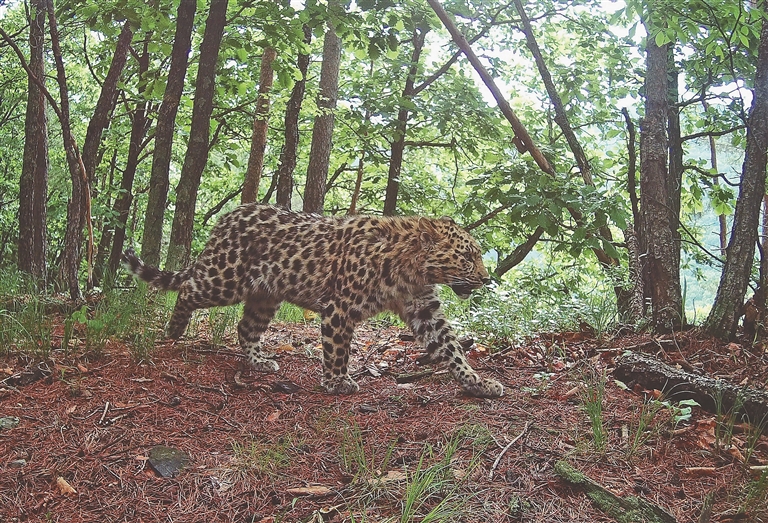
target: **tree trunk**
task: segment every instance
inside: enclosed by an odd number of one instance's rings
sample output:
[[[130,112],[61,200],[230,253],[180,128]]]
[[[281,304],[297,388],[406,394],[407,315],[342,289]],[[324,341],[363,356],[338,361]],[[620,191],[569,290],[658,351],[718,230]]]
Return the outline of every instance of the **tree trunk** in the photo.
[[[347,212],[347,215],[357,215],[357,207],[361,190],[363,176],[364,172],[365,150],[363,149],[360,154],[356,171],[355,183],[350,201],[350,205]]]
[[[82,157],[84,166],[89,178],[89,184],[94,188],[96,181],[95,171],[97,166],[98,151],[103,131],[110,125],[110,115],[114,110],[117,101],[118,91],[118,83],[127,60],[127,56],[133,34],[129,21],[126,21],[118,38],[110,68],[104,80],[94,113],[89,123],[82,151]]]
[[[338,86],[341,50],[341,40],[336,33],[330,21],[324,37],[323,58],[319,83],[319,97],[317,104],[319,113],[314,120],[313,131],[307,172],[303,206],[303,211],[308,212],[322,214],[326,189],[326,182],[328,174],[334,127],[335,111],[338,95]]]
[[[259,184],[262,176],[265,151],[267,139],[270,102],[270,92],[273,82],[274,73],[272,64],[277,55],[273,47],[266,47],[263,52],[261,63],[260,74],[259,92],[256,105],[249,159],[240,203],[251,203],[257,200]]]
[[[578,166],[584,185],[595,186],[591,173],[591,165],[571,125],[562,100],[552,79],[543,55],[534,34],[530,21],[522,4],[521,0],[513,0],[521,19],[523,31],[526,37],[527,45],[533,57],[555,112],[555,121],[562,132]],[[615,285],[614,289],[618,311],[627,311],[631,310],[632,293],[622,285]],[[608,271],[620,265],[619,259],[609,256],[603,251],[599,249],[593,249],[603,268]],[[607,242],[613,242],[612,232],[608,226],[604,225],[598,231],[602,239]]]
[[[725,257],[728,239],[727,219],[725,214],[718,215],[719,232],[718,234],[719,238],[720,254]],[[717,149],[715,136],[710,134],[708,137],[710,152],[710,166],[713,173],[717,174],[718,172]],[[708,102],[706,100],[702,100],[702,105],[705,112],[706,112],[709,106]],[[714,185],[719,185],[719,177],[715,176],[713,180]]]
[[[765,192],[766,169],[768,144],[768,24],[764,21],[762,27],[756,69],[752,104],[747,120],[747,143],[741,177],[740,190],[736,205],[731,236],[727,249],[726,259],[713,306],[703,328],[708,333],[724,339],[735,335],[754,259],[754,251],[758,232],[760,208]]]
[[[132,113],[132,123],[125,169],[121,178],[120,192],[113,205],[113,213],[116,217],[116,223],[105,224],[100,245],[99,251],[105,253],[112,246],[105,268],[103,259],[97,261],[96,268],[101,268],[98,274],[99,280],[106,270],[107,275],[114,276],[119,266],[126,236],[126,226],[130,209],[133,202],[133,184],[139,161],[139,155],[146,145],[144,141],[151,121],[146,116],[147,108],[146,99],[142,98]],[[149,67],[148,38],[144,44],[143,53],[138,57],[139,69],[138,77],[141,78],[147,71]]]
[[[228,0],[212,0],[203,38],[201,44],[198,71],[196,82],[189,142],[176,192],[176,204],[166,264],[167,270],[174,270],[189,264],[196,200],[202,174],[208,159],[210,131],[210,119],[212,114],[217,60],[225,25]]]
[[[676,223],[672,223],[669,207],[670,202],[667,157],[668,147],[666,129],[668,118],[667,79],[668,45],[658,47],[650,36],[647,40],[647,67],[645,83],[646,99],[645,117],[641,122],[640,154],[641,158],[641,242],[640,252],[644,254],[642,271],[645,291],[652,308],[652,324],[656,332],[668,332],[681,327],[681,300],[678,275],[674,271],[675,250],[679,250],[679,244],[675,242],[672,230]]]
[[[144,261],[151,265],[159,265],[165,209],[169,185],[169,174],[176,115],[178,110],[188,63],[195,12],[197,4],[196,0],[181,0],[178,8],[175,33],[167,84],[161,105],[158,112],[155,134],[155,145],[151,170],[148,199],[145,217],[141,251]]]
[[[628,154],[627,177],[627,188],[632,210],[632,224],[627,227],[624,232],[625,241],[627,245],[628,261],[628,285],[623,299],[619,300],[617,307],[619,315],[622,321],[634,324],[638,323],[643,317],[645,312],[644,303],[644,289],[639,247],[641,242],[638,232],[641,228],[641,217],[637,192],[637,176],[636,129],[625,107],[621,110],[626,122],[628,138],[627,148]]]
[[[72,183],[72,192],[67,208],[67,221],[62,260],[62,273],[72,300],[81,301],[82,295],[79,285],[79,268],[82,256],[83,228],[87,223],[90,229],[90,192],[87,174],[78,147],[71,129],[69,99],[69,94],[61,50],[53,0],[48,0],[46,5],[47,9],[51,42],[57,73],[57,80],[60,97],[60,110],[59,115],[66,158]]]
[[[118,83],[127,60],[128,52],[133,35],[130,22],[126,20],[116,43],[114,55],[107,75],[103,82],[101,92],[88,127],[82,153],[83,165],[88,176],[89,185],[92,189],[97,182],[95,171],[99,160],[99,152],[103,131],[109,126],[110,116],[113,112],[118,98]],[[96,280],[100,280],[102,271],[101,260],[95,262],[96,270],[95,279],[89,282],[89,288],[94,285]]]
[[[510,123],[515,134],[513,141],[520,152],[529,152],[541,170],[554,176],[555,171],[549,162],[537,147],[525,128],[516,115],[491,76],[473,51],[469,43],[437,0],[427,0],[430,5],[451,35],[452,39],[465,55],[495,99],[501,112]]]
[[[669,83],[667,90],[668,106],[668,127],[669,163],[667,196],[670,232],[673,246],[669,254],[670,265],[669,269],[670,283],[674,292],[674,299],[679,301],[680,325],[685,325],[685,305],[682,301],[682,295],[680,277],[681,243],[680,224],[681,193],[684,151],[681,137],[680,116],[680,110],[678,106],[678,80],[679,74],[674,61],[673,49],[671,44],[668,48],[667,63],[667,79]]]
[[[28,76],[28,91],[25,121],[25,138],[22,171],[19,183],[19,222],[18,269],[29,274],[44,286],[47,275],[46,263],[47,249],[47,238],[46,205],[48,189],[48,152],[46,104],[45,95],[32,78]],[[46,0],[35,0],[31,2],[30,30],[29,39],[30,51],[29,70],[41,82],[45,81],[44,58]]]
[[[307,70],[310,58],[309,54],[299,54],[297,62],[297,66],[302,78],[295,83],[286,108],[285,123],[285,139],[277,171],[275,175],[277,192],[276,203],[290,210],[293,190],[293,174],[297,160],[297,153],[299,142],[299,118],[305,90]],[[308,46],[311,41],[311,27],[304,25],[304,43]]]
[[[406,107],[401,106],[396,122],[394,137],[391,146],[389,170],[383,212],[384,216],[391,216],[395,214],[399,189],[401,171],[403,159],[409,112]],[[402,100],[410,100],[414,93],[415,77],[418,71],[418,65],[427,31],[416,27],[414,31],[413,40],[413,51],[402,95]]]

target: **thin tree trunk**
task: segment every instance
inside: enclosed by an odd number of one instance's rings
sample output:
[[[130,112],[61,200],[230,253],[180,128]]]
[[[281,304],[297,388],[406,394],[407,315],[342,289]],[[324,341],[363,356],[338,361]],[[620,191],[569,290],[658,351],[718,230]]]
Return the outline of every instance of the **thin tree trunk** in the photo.
[[[210,145],[210,119],[212,114],[217,60],[225,26],[228,0],[212,0],[203,38],[200,49],[198,72],[196,79],[194,101],[189,141],[176,192],[176,204],[166,263],[167,270],[174,270],[189,264],[196,200],[202,174],[207,162]]]
[[[258,190],[263,171],[264,158],[267,139],[270,103],[270,92],[273,82],[274,73],[272,64],[277,55],[273,47],[266,47],[263,52],[260,70],[259,92],[256,105],[249,159],[240,203],[251,203],[256,201],[258,194]]]
[[[680,325],[685,325],[685,305],[682,300],[682,294],[680,278],[681,248],[680,218],[683,165],[684,153],[682,143],[680,121],[680,110],[678,106],[678,81],[679,73],[675,64],[672,45],[668,46],[667,77],[669,84],[667,89],[668,105],[668,126],[669,162],[667,198],[670,232],[672,239],[672,248],[669,254],[670,265],[669,269],[671,292],[674,300],[679,302]]]
[[[323,56],[319,84],[319,97],[317,104],[319,113],[314,120],[313,131],[307,172],[303,206],[303,211],[308,212],[322,214],[323,209],[333,136],[335,111],[338,95],[338,86],[341,50],[341,41],[330,21],[324,37]],[[332,2],[329,7],[334,7]]]
[[[675,242],[672,230],[676,223],[672,221],[669,207],[670,197],[670,188],[667,158],[668,147],[666,129],[668,118],[667,78],[668,54],[668,44],[661,47],[657,46],[653,38],[647,38],[647,67],[645,83],[646,101],[645,117],[641,123],[641,184],[642,244],[640,250],[643,254],[643,274],[644,288],[651,303],[653,328],[658,332],[668,332],[681,327],[682,313],[679,278],[674,272],[674,251],[679,249],[679,243]],[[678,286],[674,285],[677,276]]]
[[[90,209],[90,192],[88,178],[77,144],[71,129],[69,101],[69,94],[61,50],[53,0],[48,0],[47,4],[49,28],[54,59],[56,66],[60,98],[60,120],[66,158],[72,182],[72,192],[67,208],[67,222],[62,262],[62,272],[72,300],[81,301],[82,295],[79,285],[79,268],[82,256],[83,229],[87,224],[89,228],[89,260],[88,285],[91,281],[90,258],[92,251],[92,235]]]
[[[113,234],[112,232],[112,224],[106,224],[102,236],[105,241],[105,252],[110,246],[111,239],[111,248],[106,267],[107,274],[114,276],[119,266],[126,236],[126,226],[130,209],[133,202],[133,184],[139,161],[139,156],[145,145],[144,141],[151,122],[147,117],[147,102],[143,97],[132,113],[132,123],[125,169],[121,178],[120,192],[113,205],[113,215],[117,216]],[[147,71],[149,67],[148,38],[144,44],[143,53],[138,57],[139,71],[138,77],[141,78]]]
[[[713,306],[703,328],[708,333],[724,339],[735,335],[752,267],[759,224],[760,206],[765,194],[765,188],[768,141],[768,23],[763,21],[754,83],[752,104],[747,120],[747,143],[742,171],[740,190],[736,205],[731,236],[727,249],[726,259]]]
[[[96,181],[95,171],[97,166],[98,152],[103,131],[110,125],[110,115],[114,110],[117,101],[118,91],[118,83],[127,60],[127,55],[133,35],[133,31],[128,20],[126,21],[116,42],[115,50],[109,70],[104,80],[98,101],[88,127],[82,150],[83,163],[89,178],[89,184],[94,188]]]
[[[306,85],[306,77],[310,58],[309,54],[300,54],[296,63],[301,77],[294,85],[291,96],[287,104],[285,119],[285,139],[277,171],[275,175],[277,192],[276,200],[278,204],[290,210],[294,183],[293,174],[297,161],[297,154],[299,142],[299,118]],[[310,45],[312,32],[310,26],[304,25],[305,44]]]
[[[591,173],[592,169],[589,161],[571,125],[561,98],[552,79],[543,55],[537,41],[527,14],[520,0],[514,0],[515,7],[521,17],[522,29],[526,37],[527,45],[533,56],[543,82],[555,112],[555,121],[562,132],[578,166],[584,183],[589,186],[595,186]],[[622,285],[616,285],[614,289],[618,310],[630,310],[628,303],[631,299],[631,293]],[[605,270],[621,265],[619,260],[595,248],[595,253]],[[607,242],[613,242],[612,232],[608,226],[604,225],[599,228],[599,233],[602,239]]]
[[[521,153],[528,151],[541,170],[554,176],[555,172],[551,165],[534,143],[527,131],[514,112],[493,79],[473,51],[469,43],[437,0],[426,0],[433,9],[451,35],[455,43],[463,52],[494,97],[501,111],[510,123],[515,133],[514,143]]]
[[[723,257],[725,257],[728,238],[727,220],[725,214],[718,215],[719,231],[719,238],[720,252]],[[710,166],[713,173],[718,174],[718,166],[716,140],[714,136],[710,134],[708,137],[710,152]],[[702,100],[702,105],[705,113],[709,107],[707,100]],[[713,180],[713,185],[719,185],[719,177],[715,176]]]
[[[166,201],[169,188],[169,175],[173,138],[175,131],[175,121],[184,85],[184,81],[187,69],[197,0],[181,0],[177,13],[176,27],[167,84],[161,105],[158,112],[155,134],[155,145],[151,170],[148,199],[144,224],[141,252],[145,262],[151,265],[159,265]]]
[[[633,219],[632,224],[624,230],[624,237],[627,245],[628,261],[628,287],[625,291],[625,299],[619,301],[617,305],[619,316],[623,321],[633,324],[638,323],[643,317],[645,312],[644,303],[644,289],[639,247],[641,243],[638,232],[641,228],[642,221],[639,206],[639,201],[637,193],[637,176],[636,129],[625,107],[621,110],[624,116],[627,128],[628,138],[627,148],[628,152],[627,179],[627,191],[630,199]]]
[[[383,212],[384,216],[391,216],[395,214],[399,189],[401,171],[404,153],[409,112],[405,106],[400,107],[396,122],[394,138],[391,147],[388,177]],[[427,31],[421,29],[417,27],[414,31],[413,40],[413,50],[402,96],[402,100],[409,100],[413,97],[414,91],[415,77],[418,71],[418,66]]]
[[[44,286],[47,275],[47,218],[46,206],[48,187],[48,152],[46,104],[45,94],[29,75],[26,113],[25,118],[25,138],[22,171],[19,183],[19,222],[18,269],[27,273]],[[40,82],[44,82],[45,77],[44,64],[44,50],[46,10],[46,0],[32,0],[31,7],[29,43],[30,49],[29,74],[34,76]]]
[[[127,60],[128,52],[133,35],[130,22],[126,21],[117,40],[114,55],[107,75],[103,83],[99,98],[88,126],[82,154],[84,168],[88,176],[89,184],[92,189],[97,182],[95,173],[99,160],[99,152],[103,131],[109,126],[110,116],[113,112],[117,101],[118,93],[118,83]],[[100,280],[102,271],[101,262],[97,258],[95,280]],[[89,279],[89,288],[96,283]]]
[[[361,151],[356,172],[356,176],[354,188],[351,197],[350,205],[346,215],[353,215],[357,214],[357,206],[359,199],[364,171],[365,150]]]

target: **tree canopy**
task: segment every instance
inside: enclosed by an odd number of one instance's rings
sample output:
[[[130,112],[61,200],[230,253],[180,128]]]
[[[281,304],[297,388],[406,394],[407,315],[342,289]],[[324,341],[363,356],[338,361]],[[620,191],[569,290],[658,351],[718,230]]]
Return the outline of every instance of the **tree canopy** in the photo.
[[[745,299],[756,291],[758,309],[765,309],[758,232],[765,181],[766,131],[762,129],[768,38],[762,4],[729,0],[603,2],[590,0],[428,2],[424,0],[337,2],[134,0],[106,1],[33,0],[0,2],[0,217],[0,268],[21,270],[78,298],[81,291],[113,278],[123,246],[140,244],[151,261],[177,267],[199,251],[217,215],[238,205],[245,184],[248,199],[307,208],[333,214],[349,213],[450,215],[480,239],[496,278],[514,286],[533,273],[566,296],[574,285],[604,285],[619,314],[634,323],[648,318],[655,330],[676,329],[695,319],[695,304],[687,303],[680,270],[721,282],[713,315],[704,325],[717,336],[733,336]],[[45,248],[29,248],[43,231]],[[528,257],[528,275],[513,269]],[[706,316],[712,303],[696,303]],[[251,167],[261,174],[246,183]]]

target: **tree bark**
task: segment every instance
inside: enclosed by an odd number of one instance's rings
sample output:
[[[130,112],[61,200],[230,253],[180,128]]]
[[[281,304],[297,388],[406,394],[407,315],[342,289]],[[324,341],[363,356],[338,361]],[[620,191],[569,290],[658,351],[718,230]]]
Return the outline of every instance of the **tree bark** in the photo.
[[[310,58],[309,54],[299,54],[297,62],[297,66],[302,78],[295,83],[286,108],[285,123],[285,141],[281,152],[278,169],[275,175],[277,182],[276,186],[277,190],[276,203],[290,210],[294,183],[293,174],[297,161],[297,154],[299,142],[299,117],[305,91],[307,72]],[[304,25],[304,43],[308,46],[311,42],[311,27]]]
[[[341,50],[341,41],[330,21],[324,37],[323,56],[319,84],[319,98],[317,102],[319,114],[315,117],[306,180],[303,207],[303,212],[308,212],[322,214],[323,210],[333,137],[335,111],[338,95],[338,86]]]
[[[273,47],[266,47],[263,52],[260,70],[259,92],[256,104],[249,159],[240,203],[251,203],[256,201],[258,194],[258,190],[263,171],[264,158],[267,139],[270,103],[270,92],[273,82],[274,73],[272,64],[277,55]]]
[[[735,335],[754,259],[754,251],[757,239],[760,208],[765,192],[766,170],[768,143],[768,23],[763,21],[759,47],[753,92],[753,100],[747,120],[747,143],[741,177],[740,190],[736,205],[731,236],[727,249],[726,259],[720,282],[712,308],[703,328],[708,333],[724,339]]]
[[[679,250],[679,243],[675,243],[672,230],[677,224],[671,220],[670,206],[670,188],[667,159],[668,146],[666,128],[668,120],[667,75],[668,44],[660,47],[655,44],[655,38],[647,37],[647,68],[645,81],[646,101],[645,117],[641,123],[640,153],[641,157],[641,206],[642,228],[640,252],[644,254],[642,270],[645,293],[651,304],[653,329],[661,333],[680,328],[682,317],[679,277],[674,271],[675,250]]]
[[[395,214],[399,189],[401,171],[404,153],[409,111],[402,105],[398,112],[393,141],[391,145],[390,160],[388,174],[388,179],[383,210],[384,216],[391,216]],[[414,31],[413,40],[413,51],[402,95],[402,100],[410,100],[414,94],[415,77],[418,71],[418,66],[427,31],[417,27]]]
[[[167,270],[175,270],[189,264],[197,194],[203,171],[207,162],[210,145],[210,119],[212,114],[217,60],[225,26],[228,0],[212,0],[201,46],[195,92],[189,142],[176,192],[176,204],[166,264]]]
[[[158,112],[155,134],[155,145],[152,163],[147,204],[141,249],[142,257],[147,264],[159,265],[164,217],[169,186],[169,175],[173,138],[175,130],[175,121],[182,93],[188,62],[188,56],[191,46],[191,38],[197,2],[193,0],[181,0],[177,13],[176,27],[167,84],[161,105]]]
[[[48,189],[48,142],[47,135],[48,127],[45,95],[32,78],[28,76],[28,91],[25,121],[25,137],[22,170],[19,186],[19,220],[18,269],[32,276],[36,281],[44,285],[47,275],[47,212],[46,205]],[[29,43],[30,49],[29,74],[35,76],[40,83],[45,80],[44,59],[46,9],[46,0],[33,0],[31,4]]]

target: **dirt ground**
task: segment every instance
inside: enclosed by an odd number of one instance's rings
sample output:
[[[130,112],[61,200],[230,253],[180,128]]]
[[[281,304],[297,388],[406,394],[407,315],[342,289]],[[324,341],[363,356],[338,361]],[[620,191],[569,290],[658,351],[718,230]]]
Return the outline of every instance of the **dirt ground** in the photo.
[[[611,379],[612,364],[626,346],[652,354],[670,363],[684,361],[699,372],[763,390],[768,380],[768,354],[761,348],[747,349],[738,344],[719,344],[687,332],[661,345],[640,334],[599,340],[580,332],[537,337],[520,346],[488,348],[476,343],[467,353],[478,372],[503,382],[507,393],[500,399],[479,399],[466,396],[444,371],[417,377],[410,383],[397,383],[398,376],[425,370],[417,364],[419,349],[399,328],[368,325],[356,331],[353,366],[361,392],[350,396],[333,396],[320,392],[319,328],[312,324],[272,324],[265,343],[277,349],[281,371],[266,375],[249,369],[230,338],[226,347],[212,347],[202,332],[196,339],[159,343],[150,361],[136,362],[126,345],[111,343],[98,354],[82,350],[54,351],[44,361],[11,353],[0,359],[0,418],[18,419],[18,425],[0,429],[0,522],[40,521],[157,522],[485,521],[578,522],[615,521],[587,498],[586,493],[556,475],[553,464],[563,459],[618,496],[637,496],[665,510],[680,522],[768,521],[765,481],[760,484],[751,469],[768,464],[768,437],[753,435],[744,424],[717,423],[716,415],[694,407],[688,420],[680,410],[664,407],[643,419],[644,403],[655,391],[625,390]],[[418,492],[418,507],[409,513],[407,496],[421,471],[441,460],[452,442],[460,442],[449,463],[450,475],[438,488]],[[602,374],[607,376],[602,416],[606,437],[605,449],[599,450],[583,404]],[[186,466],[171,477],[162,477],[150,463],[151,450],[160,445],[175,448],[187,455]],[[711,511],[702,511],[706,499],[712,500]]]

